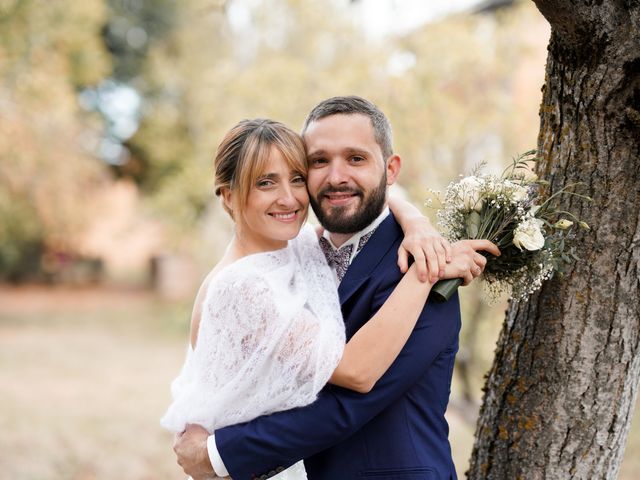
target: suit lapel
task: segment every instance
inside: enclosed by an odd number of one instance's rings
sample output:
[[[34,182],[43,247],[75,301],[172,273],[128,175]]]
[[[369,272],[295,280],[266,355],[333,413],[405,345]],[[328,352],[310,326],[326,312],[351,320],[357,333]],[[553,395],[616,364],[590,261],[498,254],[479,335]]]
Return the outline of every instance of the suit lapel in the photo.
[[[341,305],[345,303],[357,290],[370,275],[375,268],[387,254],[398,237],[402,236],[402,230],[391,212],[377,228],[375,232],[367,242],[363,248],[357,255],[347,270],[339,286],[338,291]]]

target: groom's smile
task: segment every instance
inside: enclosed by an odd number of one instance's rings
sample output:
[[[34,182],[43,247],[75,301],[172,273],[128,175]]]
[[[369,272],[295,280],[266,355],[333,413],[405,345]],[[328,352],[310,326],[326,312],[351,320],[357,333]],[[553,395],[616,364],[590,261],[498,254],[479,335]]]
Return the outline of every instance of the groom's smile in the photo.
[[[321,191],[318,195],[322,200],[323,204],[325,199],[329,206],[334,207],[346,207],[354,204],[356,199],[360,199],[364,196],[362,190],[353,188],[347,189],[336,189],[329,187]]]
[[[386,189],[393,179],[387,179],[386,164],[382,151],[376,140],[371,120],[367,116],[360,114],[336,114],[311,122],[307,127],[303,136],[306,145],[309,169],[307,181],[312,208],[322,225],[332,233],[348,234],[360,231],[372,222],[382,211],[386,203]]]

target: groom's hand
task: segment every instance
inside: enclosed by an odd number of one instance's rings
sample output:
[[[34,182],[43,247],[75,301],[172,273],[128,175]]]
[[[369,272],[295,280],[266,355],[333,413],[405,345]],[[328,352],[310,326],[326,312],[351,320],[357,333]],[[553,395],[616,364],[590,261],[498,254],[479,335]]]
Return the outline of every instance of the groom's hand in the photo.
[[[186,474],[191,476],[194,480],[216,478],[214,470],[210,462],[207,447],[208,431],[199,425],[188,425],[185,431],[175,435],[174,440],[173,449],[177,456],[177,462],[183,469]]]

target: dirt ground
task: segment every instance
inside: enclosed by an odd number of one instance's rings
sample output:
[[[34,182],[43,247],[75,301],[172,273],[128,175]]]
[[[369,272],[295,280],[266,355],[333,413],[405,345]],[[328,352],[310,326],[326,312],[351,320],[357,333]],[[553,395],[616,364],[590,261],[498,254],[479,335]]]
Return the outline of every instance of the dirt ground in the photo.
[[[89,289],[79,290],[0,289],[0,384],[3,390],[0,400],[0,477],[23,480],[158,479],[185,479],[173,459],[170,434],[162,430],[158,421],[169,401],[169,384],[181,365],[184,352],[182,335],[172,330],[163,308],[168,308],[148,293]]]
[[[158,420],[169,403],[169,385],[182,364],[187,335],[190,305],[164,302],[150,292],[97,288],[76,289],[31,287],[15,288],[0,287],[0,433],[0,478],[26,480],[84,480],[121,478],[130,480],[185,479],[171,452],[171,435],[160,427]],[[451,427],[451,442],[459,475],[462,479],[472,445],[473,424],[465,421],[454,397],[448,417]],[[627,480],[640,478],[640,421],[633,425],[620,479]]]

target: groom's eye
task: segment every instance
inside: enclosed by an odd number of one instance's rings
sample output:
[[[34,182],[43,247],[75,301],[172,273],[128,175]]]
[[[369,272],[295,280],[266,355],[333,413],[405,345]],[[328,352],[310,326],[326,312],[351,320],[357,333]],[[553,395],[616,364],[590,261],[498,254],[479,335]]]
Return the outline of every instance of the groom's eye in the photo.
[[[313,165],[315,166],[327,163],[326,159],[320,157],[318,158],[314,158],[310,161],[311,165]]]

